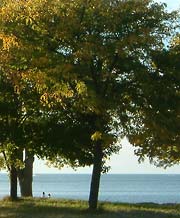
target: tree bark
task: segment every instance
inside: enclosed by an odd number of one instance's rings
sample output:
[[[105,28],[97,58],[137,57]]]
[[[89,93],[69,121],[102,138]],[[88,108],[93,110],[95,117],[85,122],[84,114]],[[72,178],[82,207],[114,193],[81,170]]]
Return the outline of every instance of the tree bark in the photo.
[[[91,183],[89,199],[89,209],[96,210],[97,208],[98,199],[99,189],[100,181],[102,166],[102,159],[103,155],[102,153],[102,149],[101,145],[96,145],[95,149],[94,158],[93,170],[92,174]]]
[[[17,198],[17,171],[15,167],[13,166],[11,166],[10,171],[10,196],[12,200],[16,200]]]
[[[25,165],[23,169],[19,170],[18,171],[18,176],[20,188],[21,196],[24,197],[32,197],[33,195],[32,189],[33,175],[33,167],[34,157],[29,151],[25,150],[25,159],[24,163]]]

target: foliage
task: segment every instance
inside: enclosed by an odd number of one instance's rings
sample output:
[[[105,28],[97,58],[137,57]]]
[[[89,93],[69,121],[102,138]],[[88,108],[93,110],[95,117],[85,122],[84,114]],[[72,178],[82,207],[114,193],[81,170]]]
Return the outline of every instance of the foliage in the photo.
[[[67,162],[73,165],[83,165],[92,163],[96,145],[100,143],[105,159],[113,153],[117,152],[119,148],[116,144],[118,137],[127,136],[134,145],[141,145],[137,142],[141,139],[141,130],[149,136],[156,138],[152,133],[157,131],[152,122],[156,107],[160,110],[164,106],[158,104],[157,93],[164,80],[157,72],[155,65],[160,62],[154,58],[162,55],[164,46],[164,40],[171,36],[176,29],[177,12],[168,13],[165,9],[166,5],[156,3],[150,0],[140,1],[127,1],[97,0],[87,1],[82,0],[72,1],[52,1],[48,0],[44,1],[31,0],[27,1],[17,1],[5,0],[1,9],[1,52],[1,73],[13,72],[13,77],[20,78],[27,90],[25,98],[19,82],[11,82],[16,98],[21,98],[21,116],[24,107],[30,103],[28,109],[34,113],[36,109],[40,114],[34,116],[32,123],[27,123],[26,127],[29,131],[33,127],[37,130],[32,132],[36,136],[32,148],[41,156],[54,160],[54,156],[58,153],[58,158],[62,164]],[[161,126],[161,115],[154,121],[156,126]],[[141,140],[141,144],[146,149],[148,144]]]
[[[175,164],[179,163],[180,159],[179,153],[180,149],[179,145],[180,137],[179,131],[180,127],[180,116],[179,112],[180,106],[179,94],[180,86],[179,87],[180,82],[179,69],[180,69],[179,58],[180,53],[179,46],[179,34],[172,40],[171,46],[167,49],[153,53],[153,60],[154,68],[152,69],[154,72],[154,77],[151,83],[153,87],[146,92],[146,95],[148,95],[147,100],[152,102],[150,105],[150,103],[144,108],[145,120],[144,125],[137,130],[139,133],[135,135],[132,134],[130,138],[131,143],[140,147],[136,149],[137,156],[138,154],[142,161],[146,155],[149,157],[151,162],[155,163],[158,166],[162,166],[166,167]]]
[[[13,165],[18,168],[22,168],[23,164],[20,158],[24,149],[30,149],[34,136],[34,129],[32,128],[36,123],[36,119],[40,114],[40,97],[45,88],[43,82],[42,72],[37,68],[30,66],[29,62],[30,58],[29,52],[29,47],[25,46],[25,42],[12,31],[14,27],[12,20],[8,20],[9,16],[3,12],[13,5],[9,1],[4,1],[0,13],[1,17],[0,44],[1,49],[0,54],[1,59],[0,62],[0,123],[1,127],[0,132],[0,151],[3,155],[8,169],[10,170],[10,166]],[[11,10],[16,8],[16,3],[12,9]],[[21,30],[17,28],[16,31]]]

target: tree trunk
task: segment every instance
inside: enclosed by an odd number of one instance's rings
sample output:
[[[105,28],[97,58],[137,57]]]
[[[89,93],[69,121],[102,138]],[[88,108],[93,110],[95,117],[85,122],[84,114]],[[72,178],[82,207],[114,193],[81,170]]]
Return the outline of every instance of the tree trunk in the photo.
[[[24,197],[32,197],[33,195],[32,190],[33,174],[33,167],[34,157],[29,151],[25,150],[25,159],[24,163],[25,165],[23,169],[19,170],[18,171],[18,176],[20,188],[21,196]]]
[[[17,171],[15,167],[13,166],[11,166],[10,171],[10,196],[12,200],[16,200],[17,198]]]
[[[95,150],[94,159],[93,170],[92,174],[91,183],[89,199],[89,209],[97,210],[98,197],[100,181],[102,166],[102,159],[103,155],[102,153],[102,149],[101,145],[96,145]]]

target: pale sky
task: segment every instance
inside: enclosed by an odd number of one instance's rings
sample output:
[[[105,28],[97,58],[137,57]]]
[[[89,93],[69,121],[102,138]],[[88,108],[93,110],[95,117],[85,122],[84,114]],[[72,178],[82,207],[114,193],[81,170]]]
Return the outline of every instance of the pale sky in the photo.
[[[156,2],[163,2],[167,4],[169,10],[178,9],[180,8],[180,0],[156,0]]]
[[[177,165],[172,167],[165,170],[161,168],[158,168],[150,164],[148,160],[140,164],[138,162],[138,158],[134,155],[134,151],[133,146],[131,146],[125,139],[123,142],[123,147],[120,152],[119,155],[112,155],[111,159],[108,163],[111,167],[111,171],[110,169],[109,173],[133,173],[131,174],[137,173],[135,174],[142,173],[147,173],[151,174],[158,173],[176,173],[180,174],[180,164],[179,166]],[[87,167],[83,168],[79,168],[76,172],[70,168],[65,168],[61,170],[56,169],[54,168],[50,168],[46,166],[44,161],[38,160],[35,161],[34,169],[34,173],[91,173],[92,169],[92,168]],[[175,9],[179,9],[180,7],[180,0],[155,0],[158,2],[163,2],[167,3],[169,11],[170,10]]]
[[[109,173],[116,173],[129,174],[127,173],[134,174],[141,174],[148,173],[148,174],[165,173],[176,174],[176,173],[180,174],[180,164],[179,166],[177,165],[172,167],[165,170],[161,168],[158,168],[153,165],[150,164],[148,160],[140,164],[138,162],[138,157],[134,155],[134,151],[133,146],[128,143],[127,140],[123,140],[123,148],[120,150],[119,155],[112,155],[111,160],[106,163],[111,166],[111,171],[110,169]],[[38,160],[35,161],[34,169],[34,173],[91,173],[92,170],[93,169],[89,167],[79,168],[75,171],[70,168],[66,167],[60,170],[54,168],[50,168],[46,166],[44,161]]]

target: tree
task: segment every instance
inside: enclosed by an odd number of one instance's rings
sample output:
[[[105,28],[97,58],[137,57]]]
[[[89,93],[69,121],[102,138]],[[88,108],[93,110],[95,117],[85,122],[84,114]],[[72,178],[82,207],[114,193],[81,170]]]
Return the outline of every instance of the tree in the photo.
[[[27,132],[27,125],[30,125],[40,115],[39,110],[37,107],[41,95],[39,90],[41,82],[37,82],[40,77],[40,71],[36,72],[35,68],[31,69],[28,65],[28,53],[22,42],[16,35],[11,33],[14,26],[13,21],[9,20],[9,25],[6,26],[7,18],[3,19],[3,10],[8,8],[4,6],[1,11],[1,15],[2,17],[0,38],[1,42],[1,54],[0,71],[1,69],[0,81],[1,85],[0,90],[0,119],[1,127],[0,150],[3,154],[7,168],[10,172],[11,188],[11,197],[16,200],[17,196],[17,176],[19,177],[21,192],[22,196],[32,196],[32,172],[31,172],[33,161],[33,157],[34,152],[30,148],[33,138],[33,130]],[[23,163],[23,149],[29,154],[25,156],[25,163]],[[27,172],[31,177],[26,178]],[[31,166],[29,170],[27,170],[27,166]],[[29,189],[25,184],[29,183]]]
[[[117,150],[114,143],[117,139],[117,133],[112,131],[118,126],[121,136],[125,136],[130,137],[130,133],[133,131],[138,138],[137,130],[144,124],[146,116],[143,112],[147,106],[151,104],[152,99],[148,99],[146,95],[146,90],[150,89],[154,73],[151,69],[151,53],[162,50],[164,46],[163,39],[168,36],[171,25],[176,16],[176,13],[166,13],[164,4],[158,4],[151,1],[115,1],[78,1],[74,2],[63,2],[55,4],[57,13],[51,20],[55,26],[57,20],[61,25],[58,26],[59,35],[54,33],[54,41],[58,42],[54,49],[54,51],[63,56],[60,69],[61,75],[70,85],[73,91],[76,90],[76,83],[72,81],[78,81],[85,86],[85,91],[84,95],[76,100],[70,102],[70,106],[87,119],[88,124],[92,127],[92,131],[89,136],[91,140],[91,145],[87,151],[91,153],[93,157],[93,171],[89,203],[90,209],[95,209],[97,204],[100,176],[103,166],[103,159],[108,157],[112,152]],[[53,33],[53,28],[48,28],[49,32]]]
[[[147,96],[144,96],[144,85],[151,81],[151,74],[150,67],[151,59],[150,54],[154,51],[163,49],[163,37],[167,37],[168,33],[168,28],[176,14],[169,14],[164,10],[166,5],[154,3],[151,1],[120,1],[93,1],[89,2],[85,1],[76,1],[76,3],[69,2],[63,4],[63,9],[60,8],[62,16],[60,20],[65,26],[62,27],[62,35],[58,35],[61,42],[58,52],[64,55],[64,71],[70,75],[75,75],[74,78],[84,83],[88,94],[78,101],[79,112],[86,115],[91,118],[90,124],[93,128],[90,137],[92,141],[92,145],[90,151],[94,157],[93,166],[93,171],[89,203],[90,209],[95,209],[97,206],[98,193],[101,173],[103,164],[103,159],[113,152],[113,143],[116,139],[116,134],[112,131],[117,125],[120,130],[121,137],[129,135],[129,131],[136,130],[139,126],[143,125],[143,117],[142,110],[147,103]],[[111,132],[112,138],[107,144],[106,138],[109,138]]]
[[[42,148],[34,144],[37,142],[36,137],[39,137],[37,130],[42,131],[39,127],[44,128],[40,125],[47,121],[51,112],[44,112],[40,104],[48,104],[47,93],[54,98],[59,95],[66,97],[71,96],[71,90],[65,83],[58,81],[59,83],[54,84],[53,75],[48,80],[48,73],[52,74],[54,70],[56,73],[59,64],[57,62],[61,56],[57,52],[51,51],[57,43],[54,43],[52,39],[43,28],[39,28],[38,21],[43,26],[43,17],[40,17],[40,20],[34,18],[44,10],[44,3],[34,2],[36,1],[28,2],[20,1],[16,2],[8,1],[4,1],[1,10],[1,33],[0,37],[1,41],[1,80],[1,89],[2,110],[1,117],[2,129],[1,150],[4,155],[8,169],[11,171],[11,163],[15,172],[12,177],[14,182],[11,186],[15,190],[12,198],[17,198],[17,174],[19,178],[21,193],[22,196],[32,196],[32,178],[33,156],[38,151],[39,156],[42,152]],[[40,3],[41,5],[40,11],[36,10],[38,7]],[[23,157],[23,152],[25,149],[25,157]],[[40,46],[39,41],[43,44]],[[10,97],[5,100],[6,96]],[[56,85],[56,89],[52,87]],[[52,22],[50,21],[49,27]],[[4,89],[3,84],[6,88]]]
[[[0,100],[1,116],[1,151],[3,154],[5,159],[8,164],[8,168],[10,172],[11,194],[12,199],[16,199],[17,197],[17,174],[14,163],[13,164],[11,160],[15,157],[13,156],[17,155],[16,148],[11,140],[14,139],[14,135],[16,131],[17,133],[16,121],[14,118],[15,115],[19,120],[18,112],[17,107],[18,109],[17,99],[16,86],[14,83],[11,87],[11,82],[13,83],[14,81],[10,73],[3,74],[3,70],[4,62],[7,58],[9,59],[8,55],[5,55],[5,52],[2,51],[8,49],[11,45],[13,49],[16,45],[17,45],[14,38],[9,36],[10,37],[8,37],[1,35],[2,45],[1,55],[2,59],[1,70],[1,96]],[[8,158],[4,149],[6,146],[8,153]],[[11,91],[12,95],[10,96],[9,94]],[[9,134],[8,138],[7,134]],[[4,56],[4,60],[3,59]]]

